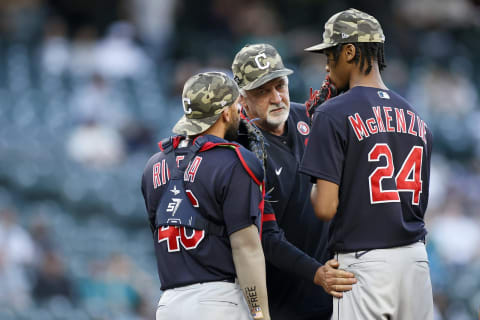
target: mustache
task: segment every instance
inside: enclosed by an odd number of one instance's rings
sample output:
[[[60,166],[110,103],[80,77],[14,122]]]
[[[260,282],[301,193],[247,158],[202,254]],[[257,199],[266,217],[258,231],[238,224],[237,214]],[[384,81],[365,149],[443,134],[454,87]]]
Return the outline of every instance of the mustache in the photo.
[[[280,104],[270,104],[268,108],[268,112],[270,112],[276,109],[282,108],[283,109],[287,109],[287,105],[283,102],[278,103]]]

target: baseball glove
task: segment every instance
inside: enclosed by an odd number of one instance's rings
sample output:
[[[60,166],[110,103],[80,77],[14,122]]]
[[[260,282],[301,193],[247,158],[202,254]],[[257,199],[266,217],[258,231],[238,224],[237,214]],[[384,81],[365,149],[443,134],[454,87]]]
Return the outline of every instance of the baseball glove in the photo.
[[[313,91],[313,88],[310,88],[310,96],[309,100],[305,102],[306,110],[311,122],[313,114],[319,105],[320,106],[323,102],[337,95],[338,91],[336,87],[331,83],[328,75],[327,75],[320,89]]]
[[[267,153],[265,147],[264,137],[262,133],[258,127],[250,120],[246,117],[242,116],[239,127],[239,142],[255,154],[257,158],[261,161],[264,172],[266,167]]]

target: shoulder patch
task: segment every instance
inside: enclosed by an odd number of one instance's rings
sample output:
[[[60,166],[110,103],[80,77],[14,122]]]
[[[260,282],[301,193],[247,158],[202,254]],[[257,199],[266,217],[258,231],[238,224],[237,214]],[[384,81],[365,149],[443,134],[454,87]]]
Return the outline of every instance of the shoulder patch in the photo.
[[[309,135],[310,131],[310,128],[307,123],[303,121],[299,121],[298,123],[297,121],[297,130],[298,130],[300,134],[305,135]]]

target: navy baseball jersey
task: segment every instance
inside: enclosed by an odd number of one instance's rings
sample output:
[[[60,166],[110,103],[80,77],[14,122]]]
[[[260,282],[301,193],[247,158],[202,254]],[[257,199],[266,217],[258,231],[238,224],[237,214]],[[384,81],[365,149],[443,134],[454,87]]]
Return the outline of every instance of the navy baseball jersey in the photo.
[[[208,234],[205,230],[193,229],[189,227],[168,225],[159,226],[156,217],[157,208],[164,193],[179,193],[178,188],[168,189],[170,174],[164,151],[157,153],[150,158],[145,167],[142,178],[142,190],[151,227],[154,234],[153,238],[157,260],[157,264],[162,290],[196,283],[227,280],[234,281],[236,274],[229,239],[230,234],[254,224],[259,228],[260,218],[260,206],[262,202],[262,193],[258,185],[244,167],[245,159],[240,159],[235,150],[227,147],[216,147],[198,152],[186,168],[184,176],[184,187],[193,206],[203,217],[214,223],[225,227],[225,235]],[[181,146],[186,141],[179,142],[179,137],[174,142],[181,145],[175,149],[177,167],[192,146]],[[203,136],[205,144],[227,143],[227,141],[211,135]],[[253,171],[261,169],[261,164],[252,153],[244,149],[246,156],[251,155],[253,161],[246,161],[257,166]],[[175,210],[177,205],[173,202],[168,209]]]
[[[307,146],[300,170],[315,179],[322,179],[339,185],[339,206],[330,228],[329,237],[329,249],[334,252],[343,252],[394,247],[409,244],[424,238],[426,234],[423,217],[427,208],[432,144],[432,135],[425,122],[406,100],[391,90],[357,86],[343,94],[327,101],[315,112],[310,140]]]
[[[275,222],[269,219],[272,215],[269,205],[265,207],[265,219],[262,237],[264,251],[267,261],[267,286],[272,318],[277,319],[309,319],[331,314],[332,299],[321,287],[313,284],[314,275],[317,269],[327,260],[326,249],[328,237],[328,223],[317,220],[310,202],[310,196],[311,186],[310,177],[298,172],[300,164],[310,132],[309,120],[306,114],[305,106],[295,103],[291,103],[289,116],[286,123],[285,134],[281,136],[274,135],[262,130],[265,140],[267,153],[266,192],[266,201],[272,208],[280,230],[276,226]],[[293,277],[284,271],[290,270],[297,276]],[[299,249],[288,245],[285,238]]]

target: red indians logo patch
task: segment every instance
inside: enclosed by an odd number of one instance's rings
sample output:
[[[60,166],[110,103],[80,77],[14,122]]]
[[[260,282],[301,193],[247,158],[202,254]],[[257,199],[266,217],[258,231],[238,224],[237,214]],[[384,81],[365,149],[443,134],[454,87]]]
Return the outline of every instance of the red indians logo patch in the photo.
[[[299,121],[297,124],[297,128],[300,133],[300,134],[305,135],[309,135],[310,129],[308,125],[303,121]]]

